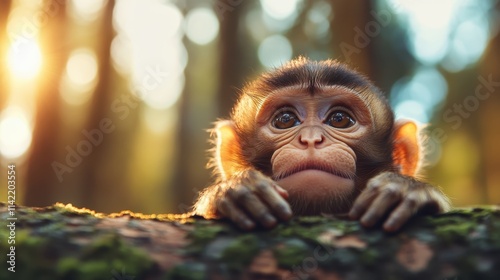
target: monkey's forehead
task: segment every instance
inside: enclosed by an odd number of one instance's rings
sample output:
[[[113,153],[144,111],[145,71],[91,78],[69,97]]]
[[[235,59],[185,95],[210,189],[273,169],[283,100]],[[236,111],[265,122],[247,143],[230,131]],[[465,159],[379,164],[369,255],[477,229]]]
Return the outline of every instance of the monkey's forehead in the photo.
[[[267,104],[271,104],[277,100],[280,101],[297,101],[314,101],[318,103],[327,102],[333,102],[337,100],[352,100],[352,103],[361,102],[368,106],[373,99],[369,96],[374,94],[364,88],[350,88],[342,86],[328,86],[317,88],[312,92],[307,88],[300,85],[285,87],[273,90],[269,92],[246,92],[247,96],[253,100],[260,109]]]
[[[354,100],[359,100],[365,102],[369,100],[366,95],[368,95],[363,90],[354,89],[341,86],[329,86],[318,88],[311,92],[308,88],[298,85],[296,86],[291,86],[277,89],[267,93],[264,93],[265,97],[259,103],[260,107],[275,100],[281,100],[288,99],[291,101],[296,101],[313,100],[317,102],[330,102],[340,98],[351,98]]]
[[[370,80],[361,74],[344,64],[334,60],[313,61],[303,57],[300,57],[287,63],[282,66],[263,74],[255,82],[261,86],[275,89],[295,85],[321,86],[332,85],[341,85],[349,87],[363,86],[374,87]]]

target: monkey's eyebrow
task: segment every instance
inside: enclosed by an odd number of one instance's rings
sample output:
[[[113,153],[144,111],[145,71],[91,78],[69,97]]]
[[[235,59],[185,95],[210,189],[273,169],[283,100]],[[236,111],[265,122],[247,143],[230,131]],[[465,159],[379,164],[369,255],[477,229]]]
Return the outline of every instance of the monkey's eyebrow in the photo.
[[[362,93],[350,88],[336,85],[337,86],[327,86],[319,89],[315,95],[311,97],[310,95],[304,92],[304,88],[300,86],[293,86],[272,91],[259,107],[255,117],[255,121],[260,124],[267,123],[273,115],[275,110],[279,107],[288,106],[297,108],[296,104],[300,102],[301,99],[306,100],[312,98],[319,101],[323,99],[328,103],[332,102],[342,104],[347,107],[350,108],[358,122],[365,124],[371,124],[373,119],[370,109]]]

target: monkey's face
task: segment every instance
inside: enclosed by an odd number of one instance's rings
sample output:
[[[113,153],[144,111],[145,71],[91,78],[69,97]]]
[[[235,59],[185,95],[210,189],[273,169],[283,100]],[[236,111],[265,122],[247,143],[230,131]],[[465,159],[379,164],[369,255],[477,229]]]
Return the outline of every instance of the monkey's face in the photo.
[[[272,177],[278,184],[289,192],[290,197],[289,201],[295,214],[310,214],[324,212],[340,212],[347,211],[357,193],[356,188],[357,182],[356,169],[357,157],[354,149],[371,131],[371,114],[364,100],[358,93],[343,87],[336,86],[319,89],[312,94],[302,87],[291,87],[278,90],[268,98],[257,113],[258,137],[262,142],[274,144],[271,160]]]

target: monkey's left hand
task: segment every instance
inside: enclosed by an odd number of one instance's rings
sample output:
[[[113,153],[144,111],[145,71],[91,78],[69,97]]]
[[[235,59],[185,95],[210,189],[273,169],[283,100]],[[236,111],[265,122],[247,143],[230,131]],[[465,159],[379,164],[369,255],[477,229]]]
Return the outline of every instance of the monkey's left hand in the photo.
[[[450,203],[446,196],[437,188],[429,184],[419,181],[407,176],[391,172],[384,172],[369,180],[365,190],[359,195],[349,213],[349,217],[360,221],[363,226],[370,227],[386,218],[383,227],[385,231],[391,232],[396,231],[408,221],[413,216],[417,214],[435,214],[444,212],[450,210]]]

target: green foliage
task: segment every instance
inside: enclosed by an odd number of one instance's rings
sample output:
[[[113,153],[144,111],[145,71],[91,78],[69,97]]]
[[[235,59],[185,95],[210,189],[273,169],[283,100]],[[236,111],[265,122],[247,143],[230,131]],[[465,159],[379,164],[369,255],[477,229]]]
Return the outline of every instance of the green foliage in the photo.
[[[257,236],[252,234],[245,234],[235,238],[223,252],[221,260],[226,263],[229,269],[232,270],[241,271],[245,267],[250,264],[251,260],[255,257],[260,250],[262,244],[259,240]]]

